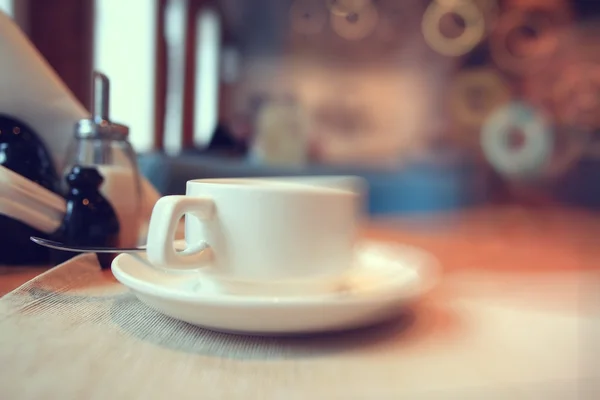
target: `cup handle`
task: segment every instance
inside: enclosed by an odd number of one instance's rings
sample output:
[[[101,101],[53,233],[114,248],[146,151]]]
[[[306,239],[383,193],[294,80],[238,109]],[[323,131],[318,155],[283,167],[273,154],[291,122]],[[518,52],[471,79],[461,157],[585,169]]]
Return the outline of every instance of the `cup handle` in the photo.
[[[215,205],[212,199],[205,197],[193,197],[178,195],[161,197],[154,206],[149,225],[147,245],[147,255],[149,262],[158,267],[183,270],[196,269],[206,263],[205,251],[207,246],[204,242],[188,244],[186,249],[180,252],[176,251],[173,246],[176,230],[180,219],[186,214],[192,215],[200,220],[207,220],[213,218],[215,211]]]

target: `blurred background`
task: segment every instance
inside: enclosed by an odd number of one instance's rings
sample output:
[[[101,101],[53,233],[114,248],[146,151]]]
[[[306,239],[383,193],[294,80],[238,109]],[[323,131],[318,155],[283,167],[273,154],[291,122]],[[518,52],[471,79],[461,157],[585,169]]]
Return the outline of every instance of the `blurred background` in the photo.
[[[491,202],[513,202],[540,205],[561,203],[600,208],[600,24],[600,2],[587,0],[81,0],[0,0],[0,8],[12,16],[81,102],[89,108],[92,70],[97,69],[111,77],[111,117],[131,127],[131,142],[138,153],[141,170],[163,194],[183,193],[187,179],[209,177],[290,175],[356,174],[367,178],[371,187],[369,210],[374,214],[444,210]]]

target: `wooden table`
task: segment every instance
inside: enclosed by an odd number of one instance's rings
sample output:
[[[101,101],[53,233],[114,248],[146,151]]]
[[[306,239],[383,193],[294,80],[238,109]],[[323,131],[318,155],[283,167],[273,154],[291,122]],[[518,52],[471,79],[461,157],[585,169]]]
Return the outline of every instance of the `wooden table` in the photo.
[[[31,279],[46,271],[51,267],[47,266],[25,267],[4,266],[0,266],[0,297],[20,286]]]
[[[274,385],[288,395],[303,394],[294,398],[309,398],[317,380],[326,375],[319,388],[347,394],[349,386],[365,392],[355,393],[356,398],[401,398],[386,396],[392,393],[406,393],[406,398],[515,399],[593,399],[600,391],[600,376],[597,365],[600,349],[597,345],[600,332],[598,276],[600,219],[594,213],[564,209],[525,209],[512,207],[474,210],[433,216],[374,220],[364,228],[364,235],[380,240],[407,243],[426,249],[441,261],[445,271],[440,286],[415,307],[415,320],[398,335],[374,341],[371,346],[345,349],[345,353],[281,361],[260,359],[242,360],[210,356],[156,345],[189,337],[189,331],[169,332],[152,343],[144,341],[149,331],[139,335],[131,334],[145,317],[132,324],[121,325],[133,315],[146,315],[144,309],[125,313],[126,319],[119,318],[97,303],[78,304],[79,311],[72,314],[71,302],[56,306],[58,316],[42,330],[22,328],[26,322],[38,327],[36,318],[49,318],[44,309],[20,315],[21,320],[7,318],[3,329],[12,329],[11,344],[4,346],[5,358],[13,354],[23,369],[8,370],[5,386],[18,393],[34,379],[19,371],[36,371],[27,360],[32,354],[51,355],[46,368],[37,369],[39,393],[48,393],[46,383],[69,381],[68,387],[60,384],[53,388],[68,393],[113,393],[115,388],[134,391],[147,386],[162,393],[161,398],[172,396],[171,387],[181,388],[179,381],[201,390],[215,388],[213,378],[226,382],[226,390],[240,390],[245,398],[274,398],[259,395]],[[41,270],[20,269],[0,277],[4,288],[20,285]],[[97,363],[108,350],[114,355],[103,360],[110,365],[104,373],[90,377],[89,368],[77,367],[89,364],[89,353]],[[105,332],[113,341],[91,346],[87,336]],[[123,371],[112,364],[120,365],[131,355],[144,358]],[[62,336],[76,331],[84,339],[66,344]],[[57,321],[75,321],[76,329],[65,330]],[[118,330],[101,330],[99,320],[113,328],[116,321],[121,321]],[[92,322],[80,316],[81,309],[95,312]],[[211,370],[211,380],[197,380],[199,372]],[[51,327],[59,339],[44,340]],[[290,381],[300,393],[288,392]],[[74,349],[70,357],[61,357],[62,352]],[[180,381],[178,372],[191,374]],[[41,347],[39,351],[31,350],[33,343]],[[137,306],[133,303],[124,303],[119,307]],[[206,342],[203,331],[197,339]],[[332,373],[346,367],[344,374]],[[137,386],[130,383],[136,379],[141,383]],[[183,364],[176,374],[169,374]],[[163,385],[166,379],[174,385]]]

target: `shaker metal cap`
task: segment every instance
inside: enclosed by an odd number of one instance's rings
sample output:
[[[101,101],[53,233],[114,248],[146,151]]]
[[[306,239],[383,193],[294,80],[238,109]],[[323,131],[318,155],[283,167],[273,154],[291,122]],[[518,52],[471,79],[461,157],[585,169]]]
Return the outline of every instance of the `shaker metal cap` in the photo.
[[[76,124],[75,129],[75,136],[78,138],[95,138],[118,139],[126,139],[129,133],[129,126],[111,122],[109,117],[110,83],[107,76],[95,70],[93,74],[92,103],[92,118],[79,120]]]

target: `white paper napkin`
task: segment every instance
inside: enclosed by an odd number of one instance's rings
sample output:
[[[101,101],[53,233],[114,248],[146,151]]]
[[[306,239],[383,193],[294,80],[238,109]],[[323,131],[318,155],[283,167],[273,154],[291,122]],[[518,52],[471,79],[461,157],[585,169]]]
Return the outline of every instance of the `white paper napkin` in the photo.
[[[35,47],[10,17],[0,11],[0,58],[2,62],[2,68],[0,72],[0,114],[6,114],[22,121],[29,125],[38,133],[53,157],[57,170],[60,170],[67,147],[73,135],[74,124],[78,119],[86,118],[89,114],[82,104],[78,101]]]

